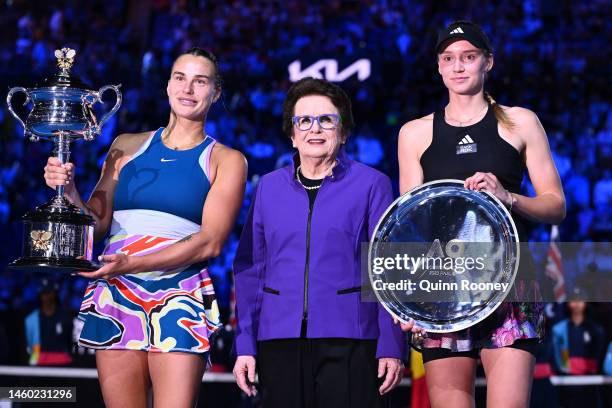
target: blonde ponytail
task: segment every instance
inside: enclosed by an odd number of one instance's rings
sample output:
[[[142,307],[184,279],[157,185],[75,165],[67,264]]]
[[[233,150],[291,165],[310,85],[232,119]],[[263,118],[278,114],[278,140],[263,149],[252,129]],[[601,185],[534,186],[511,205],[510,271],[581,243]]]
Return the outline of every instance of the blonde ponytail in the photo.
[[[514,130],[515,124],[508,116],[504,111],[502,107],[494,100],[488,92],[484,92],[484,97],[486,101],[490,104],[493,109],[494,114],[498,122],[504,127],[509,130]]]

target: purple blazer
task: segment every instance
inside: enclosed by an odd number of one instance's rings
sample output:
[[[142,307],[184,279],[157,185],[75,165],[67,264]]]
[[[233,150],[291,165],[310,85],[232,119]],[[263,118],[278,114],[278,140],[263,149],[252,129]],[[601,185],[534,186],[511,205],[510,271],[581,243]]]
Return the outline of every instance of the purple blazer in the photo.
[[[234,264],[236,299],[236,310],[238,322],[236,349],[238,355],[256,355],[256,341],[300,337],[303,317],[307,314],[307,338],[320,338],[377,339],[377,357],[404,358],[405,337],[398,326],[393,324],[391,316],[376,302],[362,302],[360,297],[361,277],[361,243],[369,240],[379,219],[393,199],[391,184],[388,177],[376,170],[350,159],[341,151],[332,175],[324,178],[310,215],[308,194],[295,178],[295,167],[291,165],[262,176],[257,186],[247,220],[243,229]]]

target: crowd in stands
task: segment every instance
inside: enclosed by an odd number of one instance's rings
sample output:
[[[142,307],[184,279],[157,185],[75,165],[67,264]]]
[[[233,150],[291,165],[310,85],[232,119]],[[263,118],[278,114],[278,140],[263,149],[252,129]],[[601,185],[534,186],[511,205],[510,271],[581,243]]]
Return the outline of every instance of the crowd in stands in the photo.
[[[54,0],[39,2],[15,0],[0,3],[0,101],[11,86],[33,86],[55,70],[54,50],[66,46],[77,50],[73,73],[96,89],[107,84],[122,84],[123,104],[95,141],[73,143],[72,158],[77,168],[76,183],[85,197],[94,187],[108,146],[117,134],[155,129],[164,124],[169,112],[165,88],[172,61],[179,52],[196,45],[210,50],[219,57],[224,86],[222,99],[212,108],[205,131],[223,143],[243,152],[249,161],[249,178],[243,212],[221,255],[211,266],[216,289],[227,322],[230,311],[231,265],[252,192],[259,176],[291,161],[292,148],[281,129],[282,102],[290,84],[287,67],[293,60],[303,61],[303,66],[322,58],[337,58],[342,66],[363,57],[372,60],[372,76],[360,82],[355,75],[340,84],[351,97],[357,126],[346,147],[353,158],[382,170],[393,179],[397,190],[397,134],[402,123],[444,107],[446,94],[436,70],[434,48],[437,29],[460,17],[478,22],[491,37],[496,59],[486,88],[500,104],[525,106],[537,113],[546,131],[566,195],[568,215],[560,227],[562,241],[607,241],[612,232],[612,122],[609,73],[611,18],[607,0],[420,2],[405,0],[259,2],[252,0],[213,1],[161,0],[139,2],[124,0],[93,0],[85,2]],[[29,143],[3,103],[0,107],[0,299],[0,314],[24,317],[39,305],[40,277],[8,270],[5,265],[20,255],[21,215],[50,198],[52,192],[44,184],[42,167],[51,153],[51,142]],[[76,313],[87,281],[79,278],[65,278],[58,281],[57,292],[63,309]],[[536,226],[531,239],[542,242],[548,241],[550,226]],[[566,283],[570,288],[585,271],[566,268]],[[606,331],[606,345],[610,339],[609,319],[599,323]],[[98,116],[115,102],[111,100],[97,108]],[[598,265],[599,273],[612,273],[608,265]],[[25,117],[28,109],[19,107],[18,112]],[[525,180],[526,194],[534,188]]]

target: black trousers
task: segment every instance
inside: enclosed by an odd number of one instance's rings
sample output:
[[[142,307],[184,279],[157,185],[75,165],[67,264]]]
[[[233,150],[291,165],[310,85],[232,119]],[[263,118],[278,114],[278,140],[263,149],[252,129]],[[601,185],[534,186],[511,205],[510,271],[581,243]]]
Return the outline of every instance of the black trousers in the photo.
[[[377,379],[378,362],[375,357],[376,349],[376,340],[332,339],[311,339],[301,338],[263,341],[258,343],[258,372],[263,391],[263,408],[325,408],[329,407],[348,408],[380,408],[388,406],[388,396],[381,397],[378,390],[384,379]]]

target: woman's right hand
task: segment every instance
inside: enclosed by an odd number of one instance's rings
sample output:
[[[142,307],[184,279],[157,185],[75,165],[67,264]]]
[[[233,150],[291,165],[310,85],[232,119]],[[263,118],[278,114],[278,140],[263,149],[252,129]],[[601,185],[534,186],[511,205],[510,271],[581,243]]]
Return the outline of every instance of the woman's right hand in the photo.
[[[257,391],[255,386],[256,360],[254,356],[246,355],[237,356],[237,359],[233,371],[238,387],[249,396],[253,396],[257,394]]]
[[[49,157],[46,165],[44,168],[44,176],[47,186],[54,189],[58,186],[62,185],[65,186],[65,194],[70,195],[75,191],[74,180],[74,165],[71,163],[62,164],[60,160],[56,157]]]

